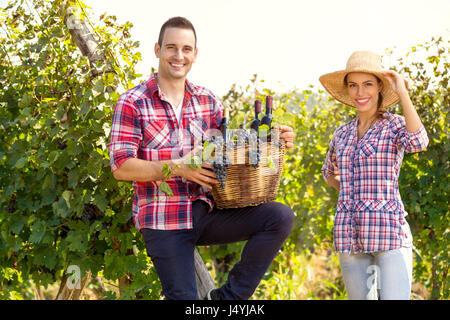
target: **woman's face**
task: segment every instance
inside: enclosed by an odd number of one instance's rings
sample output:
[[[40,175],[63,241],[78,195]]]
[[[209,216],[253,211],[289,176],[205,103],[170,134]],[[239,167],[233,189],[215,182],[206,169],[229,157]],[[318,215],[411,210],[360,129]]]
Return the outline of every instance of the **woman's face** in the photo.
[[[347,75],[347,87],[350,98],[352,99],[355,105],[358,112],[376,111],[378,105],[379,93],[382,88],[382,84],[378,81],[377,77],[372,74],[368,73],[358,72],[354,72]]]

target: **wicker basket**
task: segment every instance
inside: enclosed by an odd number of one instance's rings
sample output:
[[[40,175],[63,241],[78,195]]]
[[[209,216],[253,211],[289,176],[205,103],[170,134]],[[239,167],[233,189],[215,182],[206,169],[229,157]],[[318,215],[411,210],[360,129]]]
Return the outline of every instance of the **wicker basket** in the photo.
[[[227,155],[232,164],[227,169],[225,188],[223,188],[219,185],[213,185],[212,194],[216,204],[219,209],[234,208],[239,208],[249,206],[254,206],[274,200],[276,196],[279,185],[283,167],[285,150],[284,143],[278,144],[274,144],[268,142],[260,145],[262,152],[260,158],[259,166],[255,168],[248,162],[248,152],[249,146],[243,147],[237,147],[227,151]]]

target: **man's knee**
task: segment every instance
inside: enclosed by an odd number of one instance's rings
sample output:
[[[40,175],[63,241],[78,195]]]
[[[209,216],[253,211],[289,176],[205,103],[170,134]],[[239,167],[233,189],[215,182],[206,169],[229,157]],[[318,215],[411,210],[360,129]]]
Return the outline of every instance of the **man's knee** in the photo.
[[[290,233],[293,227],[294,223],[295,216],[291,208],[286,205],[282,203],[276,202],[272,202],[264,204],[264,209],[270,216],[270,220],[272,225],[276,227],[278,231],[287,237]]]
[[[291,208],[286,205],[281,203],[277,203],[278,208],[276,209],[279,213],[280,224],[283,228],[286,234],[286,236],[289,235],[293,227],[294,223],[295,216]]]

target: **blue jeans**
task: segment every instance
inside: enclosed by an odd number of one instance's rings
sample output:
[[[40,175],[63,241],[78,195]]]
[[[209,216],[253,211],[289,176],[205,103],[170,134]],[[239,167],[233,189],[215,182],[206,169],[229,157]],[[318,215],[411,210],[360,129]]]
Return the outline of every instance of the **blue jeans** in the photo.
[[[253,207],[219,210],[215,207],[212,212],[208,213],[209,205],[200,200],[193,203],[193,229],[177,230],[163,230],[141,229],[146,244],[146,248],[160,279],[165,299],[198,300],[194,264],[194,250],[197,245],[205,245],[224,244],[247,240],[242,252],[240,261],[230,270],[227,281],[218,291],[221,298],[227,300],[242,300],[247,299],[251,296],[293,227],[294,215],[291,209],[284,204],[272,202]]]
[[[380,291],[380,300],[410,300],[412,273],[412,248],[400,248],[400,249],[370,253],[339,253],[339,260],[344,281],[349,300],[378,300],[377,288]]]

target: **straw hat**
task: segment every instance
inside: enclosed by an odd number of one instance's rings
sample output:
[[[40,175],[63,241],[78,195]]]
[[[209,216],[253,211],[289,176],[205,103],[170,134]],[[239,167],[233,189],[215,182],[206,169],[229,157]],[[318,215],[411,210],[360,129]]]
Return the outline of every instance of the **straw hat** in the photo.
[[[363,72],[372,74],[378,77],[382,81],[383,85],[381,93],[382,95],[382,103],[381,108],[385,109],[399,101],[399,97],[396,92],[392,89],[391,85],[387,78],[381,73],[382,68],[381,67],[382,57],[375,53],[368,51],[355,51],[350,57],[347,62],[346,69],[339,71],[322,75],[319,79],[322,84],[329,93],[332,96],[339,101],[351,107],[355,107],[353,100],[349,97],[348,90],[344,82],[344,78],[348,73],[355,72]]]

